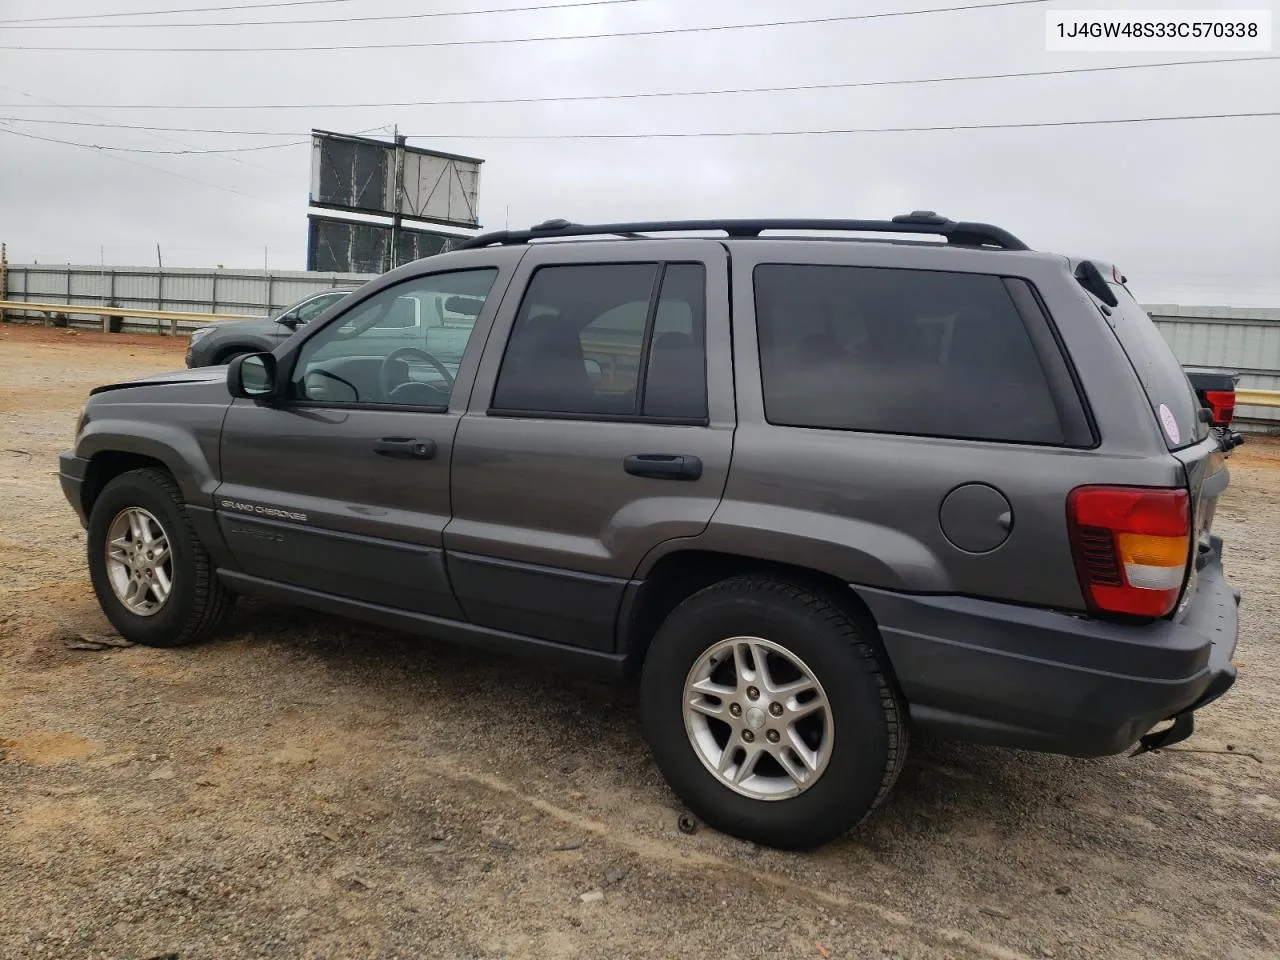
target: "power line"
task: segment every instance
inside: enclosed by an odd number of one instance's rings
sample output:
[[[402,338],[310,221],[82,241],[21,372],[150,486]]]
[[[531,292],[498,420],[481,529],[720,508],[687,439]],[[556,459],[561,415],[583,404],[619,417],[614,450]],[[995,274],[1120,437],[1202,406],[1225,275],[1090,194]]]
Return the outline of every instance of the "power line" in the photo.
[[[1143,64],[1128,64],[1048,70],[841,82],[772,86],[673,91],[652,91],[616,94],[591,94],[527,97],[326,104],[266,104],[262,103],[209,105],[146,104],[97,104],[65,105],[79,108],[145,110],[309,110],[388,108],[436,106],[518,105],[523,104],[602,101],[818,91],[1042,77],[1268,61],[1280,61],[1280,54],[1259,56],[1167,61]],[[233,131],[170,127],[138,127],[133,128],[179,132],[257,134],[257,131]],[[0,110],[29,107],[24,104],[0,104]],[[31,120],[26,122],[56,122]]]
[[[176,150],[165,150],[148,148],[124,147],[64,140],[19,131],[7,128],[0,128],[0,132],[33,140],[51,143],[85,148],[112,153],[130,153],[160,155],[203,155],[241,153],[283,148],[309,143],[310,139],[290,142],[256,146],[221,148],[196,148]]]
[[[218,135],[239,136],[298,137],[305,134],[297,130],[281,131],[257,131],[140,125],[116,123],[98,123],[79,121],[14,117],[0,117],[0,123],[19,123],[104,129],[120,129],[143,132],[193,133]]]
[[[155,10],[117,12],[60,16],[52,17],[16,18],[0,20],[0,25],[60,22],[70,20],[117,18],[137,16],[156,16],[203,12],[219,12],[254,9],[279,8],[341,3],[351,2],[351,0],[283,0],[283,2],[265,2],[231,6],[216,6]]]
[[[106,155],[112,159],[168,176],[263,203],[284,207],[283,203],[240,191],[230,187],[212,183],[126,157],[110,153]],[[95,149],[94,145],[64,141],[50,141],[64,143],[70,146]],[[0,134],[8,134],[18,136],[31,136],[0,126]]]
[[[44,120],[38,121],[45,124],[74,125],[124,129],[135,129],[124,123],[106,118],[82,108],[69,106],[46,98],[36,96],[16,88],[0,85],[0,89],[5,89],[24,97],[61,109],[68,109],[75,113],[105,122],[98,124],[90,124],[74,121],[56,121]],[[261,170],[293,179],[293,175],[237,157],[227,156],[225,159],[236,164]],[[190,145],[170,136],[165,136],[157,132],[150,132],[154,139],[175,143],[181,146],[190,147]],[[23,118],[12,118],[16,122],[32,122]]]
[[[974,131],[983,130],[1034,129],[1159,123],[1168,122],[1238,119],[1280,118],[1280,111],[1265,111],[1057,121],[919,126],[809,129],[801,130],[708,131],[677,132],[517,135],[432,133],[410,136],[414,139],[489,141],[578,141],[746,138],[853,135]],[[179,155],[216,154],[269,150],[306,144],[309,140],[245,147],[182,150],[172,151],[94,144],[50,138],[0,127],[0,132],[35,140],[113,152]]]
[[[1162,122],[1280,117],[1280,110],[1270,111],[1162,116],[1064,121],[862,128],[839,128],[796,130],[732,131],[712,131],[660,133],[530,135],[454,135],[435,133],[409,136],[415,139],[449,139],[499,141],[591,140],[788,137],[897,133],[911,133],[1043,128],[1157,123]]]
[[[415,20],[449,17],[463,17],[490,14],[534,12],[640,3],[648,0],[568,0],[570,1],[539,6],[500,7],[462,11],[436,11],[420,13],[323,18],[300,18],[285,20],[224,21],[195,23],[122,23],[59,24],[0,22],[0,27],[15,23],[9,29],[124,29],[157,28],[163,29],[262,26],[344,24],[359,22],[381,22]],[[338,2],[338,0],[325,0],[325,2]]]
[[[356,44],[256,47],[175,47],[67,46],[0,46],[0,50],[36,52],[189,53],[274,53],[316,51],[415,49],[500,45],[568,41],[698,34],[806,25],[818,25],[1035,5],[1042,5],[1049,0],[985,0],[964,5],[925,8],[912,10],[857,14],[756,23],[667,28],[571,35],[437,41],[408,41]]]

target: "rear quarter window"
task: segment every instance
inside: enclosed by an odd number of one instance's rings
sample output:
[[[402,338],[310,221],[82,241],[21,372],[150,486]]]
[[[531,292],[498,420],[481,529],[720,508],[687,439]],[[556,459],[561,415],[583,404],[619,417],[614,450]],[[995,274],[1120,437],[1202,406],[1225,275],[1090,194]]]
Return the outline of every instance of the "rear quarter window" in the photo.
[[[1110,325],[1146,394],[1168,448],[1174,450],[1197,443],[1208,435],[1209,426],[1199,418],[1200,404],[1182,366],[1154,323],[1124,285],[1110,283],[1111,288],[1120,303],[1109,318]]]
[[[1064,445],[1065,435],[1044,368],[1022,319],[1001,277],[953,272],[818,265],[765,264],[755,268],[754,282],[765,410],[771,424],[949,438]]]

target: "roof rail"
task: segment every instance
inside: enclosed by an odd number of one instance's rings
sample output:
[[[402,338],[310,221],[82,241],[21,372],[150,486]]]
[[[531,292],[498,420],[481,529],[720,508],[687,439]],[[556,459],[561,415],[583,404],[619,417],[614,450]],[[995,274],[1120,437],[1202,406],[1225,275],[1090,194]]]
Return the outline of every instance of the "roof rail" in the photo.
[[[456,246],[455,250],[480,248],[495,245],[520,245],[535,240],[566,237],[620,236],[632,239],[643,239],[644,235],[654,233],[720,231],[733,238],[757,237],[764,231],[816,231],[941,235],[950,244],[969,246],[991,246],[1007,250],[1029,250],[1028,245],[1007,230],[990,224],[952,221],[931,211],[915,211],[889,220],[791,219],[743,219],[630,222],[606,224],[577,224],[562,219],[550,220],[528,229],[498,231],[473,237]]]

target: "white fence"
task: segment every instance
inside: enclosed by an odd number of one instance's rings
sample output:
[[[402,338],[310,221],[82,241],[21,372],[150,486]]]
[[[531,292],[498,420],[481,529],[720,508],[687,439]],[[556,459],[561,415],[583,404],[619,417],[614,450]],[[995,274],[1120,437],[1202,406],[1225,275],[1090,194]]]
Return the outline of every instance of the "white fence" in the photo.
[[[295,271],[215,270],[200,268],[170,268],[104,267],[79,265],[9,264],[5,291],[0,291],[0,299],[46,303],[91,304],[100,306],[210,314],[267,315],[317,291],[339,286],[357,286],[371,279],[373,275]],[[153,331],[170,328],[168,321],[124,319],[124,331]],[[73,325],[101,326],[101,318],[92,315],[72,318]],[[199,324],[179,321],[178,330],[190,330]],[[6,313],[21,316],[21,312],[10,309]]]
[[[1260,308],[1196,307],[1172,305],[1151,305],[1146,308],[1183,366],[1240,374],[1239,388],[1280,391],[1280,309]],[[1258,421],[1267,427],[1280,426],[1280,408],[1241,405],[1237,409],[1237,416],[1243,420]]]

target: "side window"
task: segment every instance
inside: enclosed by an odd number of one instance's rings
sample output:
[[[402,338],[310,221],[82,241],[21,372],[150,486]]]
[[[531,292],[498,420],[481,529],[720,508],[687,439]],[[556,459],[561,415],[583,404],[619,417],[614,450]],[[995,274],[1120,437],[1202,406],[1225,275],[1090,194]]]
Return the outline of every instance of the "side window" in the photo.
[[[647,416],[675,418],[705,418],[707,414],[705,341],[705,270],[701,264],[668,264],[666,270],[655,317],[648,359],[646,384],[642,413]]]
[[[423,325],[422,310],[434,307],[434,302],[422,297],[407,294],[394,298],[387,313],[375,323],[375,329],[388,330],[403,330]]]
[[[346,294],[327,294],[318,296],[297,308],[295,315],[300,323],[308,323],[335,303],[342,299]]]
[[[358,304],[303,343],[293,372],[292,395],[297,400],[335,404],[385,404],[435,407],[448,404],[455,377],[476,320],[498,273],[493,269],[478,269],[418,277],[384,290]],[[449,328],[427,322],[442,302],[457,310]]]
[[[1208,434],[1209,426],[1199,419],[1200,404],[1181,365],[1169,345],[1145,311],[1137,302],[1125,286],[1112,283],[1111,288],[1119,301],[1111,319],[1112,328],[1146,393],[1154,414],[1160,422],[1167,446],[1172,450],[1198,442]],[[1170,422],[1166,422],[1163,414],[1167,414]]]
[[[1065,437],[1045,374],[1027,330],[1000,277],[916,270],[807,265],[760,265],[753,274],[766,416],[774,424],[941,437],[1063,445]]]
[[[625,264],[548,266],[534,272],[517,314],[494,393],[493,406],[496,411],[594,416],[643,416],[696,420],[706,416],[705,332],[705,278],[702,264]]]

